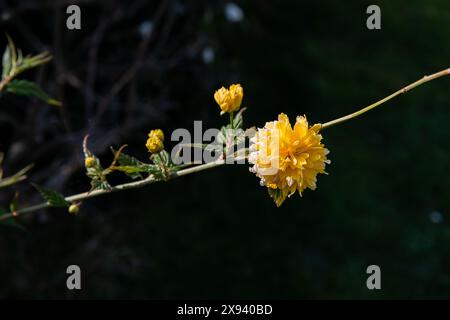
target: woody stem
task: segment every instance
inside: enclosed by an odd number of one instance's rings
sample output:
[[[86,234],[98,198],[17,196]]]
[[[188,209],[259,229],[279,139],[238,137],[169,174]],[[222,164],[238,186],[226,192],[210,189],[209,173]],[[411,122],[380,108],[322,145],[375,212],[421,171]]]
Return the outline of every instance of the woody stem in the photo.
[[[131,189],[140,188],[156,182],[161,181],[162,180],[155,179],[152,175],[147,178],[139,181],[127,183],[115,186],[108,190],[95,190],[88,192],[81,193],[66,197],[65,198],[66,201],[71,203],[95,197],[113,192],[121,191]],[[225,160],[221,159],[210,163],[208,163],[189,168],[183,169],[171,174],[170,178],[179,177],[198,172],[219,166],[225,164]],[[14,211],[0,216],[0,221],[13,217],[21,216],[27,213],[35,212],[35,211],[46,208],[51,207],[50,203],[43,203]]]

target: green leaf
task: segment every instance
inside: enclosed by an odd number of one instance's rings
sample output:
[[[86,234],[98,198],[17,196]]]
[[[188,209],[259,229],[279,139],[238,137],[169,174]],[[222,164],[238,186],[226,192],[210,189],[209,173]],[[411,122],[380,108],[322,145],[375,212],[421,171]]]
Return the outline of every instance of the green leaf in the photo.
[[[118,158],[119,165],[120,164],[124,166],[139,166],[144,165],[146,164],[140,161],[136,158],[132,156],[126,154],[122,152],[121,152]],[[114,154],[116,154],[117,150],[116,152],[112,147],[111,149]]]
[[[136,173],[138,176],[136,177],[143,177],[139,174],[142,173],[156,173],[160,171],[158,167],[154,165],[144,164],[145,165],[137,166],[115,166],[111,169],[123,172],[130,176],[130,177],[135,178],[136,176],[135,177]]]
[[[134,157],[121,152],[118,156],[117,160],[120,166],[115,166],[111,167],[111,169],[123,172],[129,176],[133,179],[143,178],[142,177],[141,173],[157,173],[159,170],[157,166],[144,163],[140,161]],[[118,152],[112,148],[111,149],[115,156]]]
[[[11,58],[10,47],[8,46],[7,45],[3,54],[2,61],[2,79],[3,79],[8,75],[11,70],[12,65],[11,62]]]
[[[16,67],[17,63],[17,55],[16,48],[14,43],[9,35],[7,35],[8,43],[8,45],[10,52],[11,69],[13,69]]]
[[[145,172],[145,170],[141,169],[143,168],[132,166],[115,166],[111,168],[114,170],[123,172],[129,175],[133,178],[143,177],[138,173]]]
[[[8,44],[3,55],[2,60],[2,65],[3,69],[2,74],[2,79],[3,79],[11,73],[15,68],[17,64],[16,48],[12,40],[9,36],[10,35],[5,35],[7,36]]]
[[[69,202],[65,200],[64,196],[59,193],[43,187],[39,186],[36,184],[32,183],[32,186],[36,188],[38,191],[40,193],[50,206],[57,207],[69,207],[70,203]]]
[[[242,113],[247,109],[245,108],[241,108],[238,113],[234,116],[233,121],[233,128],[238,129],[238,128],[242,128],[243,124],[243,118]]]
[[[19,49],[17,53],[19,57],[18,57],[17,61],[17,66],[15,74],[17,75],[29,69],[31,69],[48,62],[52,59],[52,56],[47,52],[43,52],[37,55],[32,56],[30,55],[23,57]]]
[[[286,198],[288,193],[281,190],[277,188],[277,189],[268,188],[268,192],[269,194],[272,198],[277,206],[279,208]]]
[[[162,164],[167,167],[171,165],[171,161],[169,153],[165,150],[162,150],[162,151],[158,153],[159,158]]]
[[[169,153],[164,150],[160,152],[152,155],[151,159],[158,169],[158,172],[154,174],[157,178],[162,179],[167,181],[170,177],[170,167],[173,166]]]
[[[95,189],[106,190],[111,190],[112,188],[105,176],[111,172],[110,168],[104,169],[101,165],[99,159],[88,149],[87,145],[88,139],[88,135],[85,135],[83,142],[83,150],[85,158],[92,157],[94,160],[94,165],[86,168],[86,172],[87,176],[91,179],[91,190],[97,190]]]
[[[35,97],[51,105],[60,107],[62,103],[52,98],[48,95],[40,88],[34,83],[27,80],[20,80],[14,79],[6,86],[6,91],[14,94],[32,97]]]
[[[26,173],[27,172],[33,167],[33,165],[29,165],[13,175],[9,177],[3,178],[2,179],[1,168],[0,171],[0,188],[6,187],[19,182],[22,181],[27,178]]]
[[[10,212],[14,212],[17,211],[18,207],[18,202],[19,194],[20,193],[16,192],[13,199],[12,200],[9,207],[10,211]]]
[[[110,184],[106,180],[92,179],[91,181],[91,185],[92,189],[90,190],[111,190],[112,188]]]

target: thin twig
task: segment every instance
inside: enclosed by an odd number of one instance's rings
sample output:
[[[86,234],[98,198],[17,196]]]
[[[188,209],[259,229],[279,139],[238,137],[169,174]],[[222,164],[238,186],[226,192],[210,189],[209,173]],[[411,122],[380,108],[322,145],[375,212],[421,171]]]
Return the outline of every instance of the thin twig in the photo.
[[[332,126],[349,120],[357,117],[372,109],[373,109],[382,104],[392,99],[397,96],[405,93],[425,83],[444,76],[450,75],[450,68],[433,74],[428,76],[425,76],[421,79],[397,91],[381,100],[378,101],[358,111],[340,118],[327,122],[321,125],[321,130]]]
[[[0,92],[2,92],[5,87],[13,80],[14,76],[15,75],[7,75],[9,76],[5,76],[0,82]]]
[[[154,38],[154,33],[149,33],[143,38],[138,47],[137,51],[136,60],[127,70],[114,84],[110,90],[107,96],[101,100],[97,109],[97,113],[95,118],[94,125],[99,122],[102,116],[107,109],[109,105],[113,100],[115,96],[119,94],[122,90],[135,76],[143,64],[147,50],[151,42]],[[155,25],[158,25],[163,17],[170,1],[163,1],[163,2],[158,9],[153,20]]]

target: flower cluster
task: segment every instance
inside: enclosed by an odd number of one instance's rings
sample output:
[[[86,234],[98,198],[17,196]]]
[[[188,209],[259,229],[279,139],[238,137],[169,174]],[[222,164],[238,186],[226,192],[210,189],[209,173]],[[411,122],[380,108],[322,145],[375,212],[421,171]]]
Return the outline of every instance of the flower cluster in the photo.
[[[156,130],[151,130],[148,135],[148,140],[147,138],[146,146],[148,150],[151,154],[155,154],[163,150],[164,148],[164,143],[163,145],[164,138],[164,134],[162,130],[160,129],[154,129]]]
[[[224,86],[215,92],[214,97],[215,100],[219,106],[221,110],[221,114],[227,113],[231,113],[236,111],[240,108],[243,97],[243,87],[239,84],[232,84],[227,90]]]
[[[320,173],[325,173],[325,165],[331,163],[327,158],[328,151],[321,142],[322,137],[319,133],[321,126],[319,123],[309,127],[306,117],[297,117],[294,127],[292,128],[287,116],[283,113],[278,116],[278,121],[267,122],[264,128],[259,129],[255,135],[251,140],[253,143],[249,157],[249,162],[254,165],[249,170],[255,173],[261,180],[261,185],[267,187],[277,206],[281,205],[287,197],[298,191],[300,195],[306,187],[315,191],[316,185],[316,176]]]

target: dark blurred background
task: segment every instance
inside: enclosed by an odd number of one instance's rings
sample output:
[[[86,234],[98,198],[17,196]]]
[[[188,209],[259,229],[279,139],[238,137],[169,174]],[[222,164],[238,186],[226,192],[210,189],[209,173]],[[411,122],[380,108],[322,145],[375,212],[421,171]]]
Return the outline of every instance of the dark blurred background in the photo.
[[[450,196],[450,180],[446,178],[450,167],[450,79],[443,78],[411,92],[354,121],[324,131],[324,142],[330,150],[329,176],[319,176],[317,189],[289,199],[278,209],[246,165],[225,166],[137,190],[123,192],[86,201],[76,217],[59,208],[43,211],[19,220],[26,230],[4,227],[0,228],[0,298],[365,298],[450,298]],[[0,150],[5,152],[4,172],[12,173],[30,163],[36,164],[27,181],[0,192],[0,203],[5,207],[18,190],[22,207],[42,201],[28,182],[35,182],[69,195],[90,188],[82,166],[81,142],[84,135],[90,133],[90,148],[107,164],[111,158],[109,146],[129,145],[126,151],[146,160],[145,139],[149,129],[159,127],[169,133],[176,128],[193,129],[193,120],[202,120],[205,127],[219,127],[224,121],[212,96],[215,89],[238,81],[245,87],[246,126],[262,126],[283,111],[291,117],[306,114],[311,122],[327,122],[377,100],[424,75],[450,67],[450,3],[445,0],[413,1],[205,1],[84,1],[0,0],[0,30],[9,34],[25,54],[50,50],[55,60],[22,76],[35,81],[65,105],[61,110],[27,98],[5,95],[0,100]],[[66,266],[77,263],[82,269],[82,291],[66,290]],[[82,14],[82,30],[69,32],[66,27],[66,6],[78,3]],[[382,10],[382,30],[366,29],[367,6],[377,4]],[[366,268],[373,263],[381,267],[382,290],[368,290]],[[119,174],[112,182],[124,182]]]

